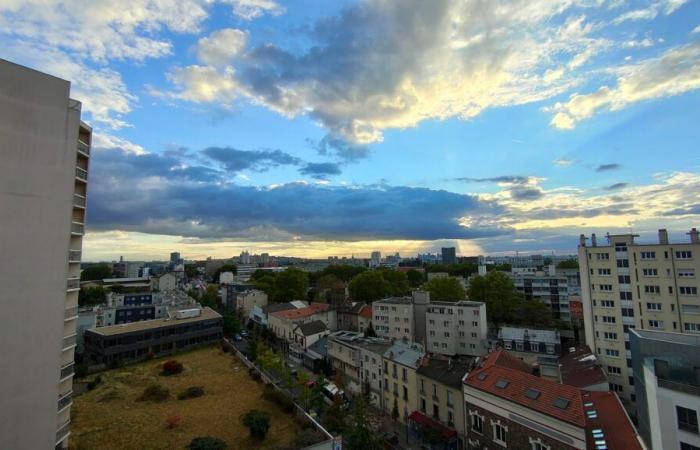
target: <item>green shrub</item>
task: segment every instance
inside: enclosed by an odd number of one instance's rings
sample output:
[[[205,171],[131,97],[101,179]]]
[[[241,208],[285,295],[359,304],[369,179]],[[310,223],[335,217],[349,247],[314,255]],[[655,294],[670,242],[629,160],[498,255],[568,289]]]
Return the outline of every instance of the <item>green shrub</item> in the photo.
[[[204,388],[201,386],[192,386],[178,394],[178,399],[181,400],[196,398],[204,395]]]
[[[175,360],[171,360],[164,363],[163,362],[161,375],[168,376],[178,374],[182,372],[184,368],[182,364]]]
[[[141,401],[146,401],[161,402],[167,400],[170,394],[168,389],[163,386],[159,384],[152,384],[145,388],[142,395],[137,399]]]
[[[188,448],[191,450],[223,450],[227,448],[226,442],[220,439],[208,436],[203,437],[198,437],[193,439],[190,444]]]
[[[250,436],[260,440],[264,439],[270,427],[270,417],[268,413],[260,410],[252,409],[241,416],[241,421],[245,426],[249,428]]]

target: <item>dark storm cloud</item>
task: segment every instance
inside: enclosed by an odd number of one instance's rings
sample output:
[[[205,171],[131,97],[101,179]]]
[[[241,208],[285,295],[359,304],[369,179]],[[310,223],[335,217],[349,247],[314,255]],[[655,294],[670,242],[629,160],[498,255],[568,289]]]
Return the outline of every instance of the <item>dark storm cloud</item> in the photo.
[[[622,189],[628,186],[629,185],[628,183],[620,182],[621,183],[616,183],[605,187],[604,189],[608,191],[612,191]]]
[[[301,174],[310,176],[314,178],[321,179],[325,178],[330,175],[338,175],[342,173],[340,166],[336,163],[308,163],[303,167],[298,170]]]
[[[596,172],[601,172],[612,171],[620,169],[622,166],[619,164],[615,163],[611,163],[609,164],[604,164],[600,165],[596,168]]]
[[[242,186],[226,183],[218,171],[212,170],[212,180],[203,180],[208,173],[203,166],[195,170],[171,169],[185,165],[173,156],[135,155],[116,150],[94,152],[91,170],[94,182],[90,189],[88,222],[94,230],[123,230],[204,238],[259,239],[262,229],[268,238],[271,230],[279,235],[303,239],[360,240],[375,239],[460,239],[493,236],[511,232],[498,226],[471,228],[460,225],[460,218],[466,215],[483,216],[496,216],[504,213],[503,208],[473,196],[422,188],[384,186],[380,187],[333,187],[296,183],[285,184],[274,188]],[[139,195],[134,195],[136,185]]]
[[[202,150],[202,154],[217,162],[221,163],[228,171],[233,172],[248,170],[262,172],[274,167],[282,165],[300,165],[303,161],[300,159],[280,150],[253,150],[249,151],[241,150],[229,147],[210,147]]]
[[[515,187],[509,191],[512,199],[519,200],[525,201],[530,200],[536,200],[543,197],[544,195],[543,191],[539,188],[535,187]]]
[[[674,209],[663,214],[663,215],[668,216],[696,215],[700,215],[700,204],[691,205],[686,207]]]

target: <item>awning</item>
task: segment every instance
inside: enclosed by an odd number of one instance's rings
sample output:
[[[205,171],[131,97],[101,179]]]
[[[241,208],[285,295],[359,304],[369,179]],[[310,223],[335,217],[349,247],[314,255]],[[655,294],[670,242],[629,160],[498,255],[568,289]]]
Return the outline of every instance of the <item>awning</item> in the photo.
[[[442,439],[445,440],[449,440],[457,437],[458,433],[453,429],[450,428],[423,414],[418,411],[414,411],[408,416],[408,420],[409,420],[419,425],[428,427],[439,432]]]

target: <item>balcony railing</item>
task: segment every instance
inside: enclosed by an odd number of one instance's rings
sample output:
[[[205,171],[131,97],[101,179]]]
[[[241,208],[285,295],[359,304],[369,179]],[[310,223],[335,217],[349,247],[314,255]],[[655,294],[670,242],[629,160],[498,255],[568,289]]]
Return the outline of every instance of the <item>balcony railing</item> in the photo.
[[[77,334],[72,334],[74,335],[67,336],[63,338],[63,342],[62,347],[63,350],[69,349],[71,347],[76,345],[77,339]]]
[[[77,207],[85,208],[86,206],[86,198],[83,196],[74,193],[73,198],[73,205]]]
[[[85,234],[84,233],[84,224],[79,222],[72,222],[71,225],[71,233],[81,235]]]
[[[78,316],[78,306],[74,306],[74,307],[67,308],[65,309],[64,320],[69,320],[74,318]]]
[[[71,278],[67,279],[67,290],[79,289],[80,287],[80,278]]]
[[[70,420],[69,420],[59,428],[56,434],[56,444],[57,444],[64,440],[66,436],[70,433]]]
[[[81,250],[69,250],[69,254],[68,256],[69,262],[80,262],[81,258]]]
[[[89,156],[90,152],[90,146],[84,142],[80,140],[78,140],[78,150],[87,156]]]
[[[72,391],[70,391],[58,399],[57,410],[60,411],[71,404],[72,402]]]
[[[85,181],[87,181],[88,177],[88,172],[85,170],[79,167],[76,167],[76,177]]]
[[[62,380],[74,374],[74,363],[72,362],[61,368],[60,375],[60,380]]]

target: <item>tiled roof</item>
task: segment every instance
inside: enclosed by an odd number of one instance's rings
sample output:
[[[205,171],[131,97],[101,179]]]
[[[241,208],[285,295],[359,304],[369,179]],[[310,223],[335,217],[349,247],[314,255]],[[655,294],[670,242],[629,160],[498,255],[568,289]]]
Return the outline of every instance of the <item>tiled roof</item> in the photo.
[[[505,399],[583,428],[586,424],[581,398],[581,390],[573,387],[556,383],[530,374],[522,369],[528,366],[519,364],[517,359],[506,353],[502,349],[498,349],[487,358],[482,367],[471,372],[465,381],[466,385]],[[563,407],[555,405],[561,402]]]
[[[575,348],[573,352],[569,350],[559,361],[561,373],[562,381],[565,384],[581,388],[607,382],[607,377],[600,365],[588,346],[583,345]]]
[[[319,320],[315,320],[307,323],[301,324],[296,328],[305,336],[309,336],[327,331],[327,328],[324,322]]]
[[[303,308],[281,311],[273,312],[269,314],[281,319],[288,320],[294,320],[303,318],[311,316],[318,313],[327,311],[330,309],[330,305],[326,304],[317,303],[313,303],[308,306]]]
[[[371,306],[367,305],[365,305],[360,309],[359,314],[359,316],[369,319],[373,318],[372,317],[372,310]]]
[[[597,449],[596,441],[605,440],[605,446],[609,449],[643,450],[637,434],[616,394],[611,392],[584,391],[583,400],[587,418],[586,430],[587,440],[587,448],[591,450]],[[595,415],[590,412],[595,410]]]

